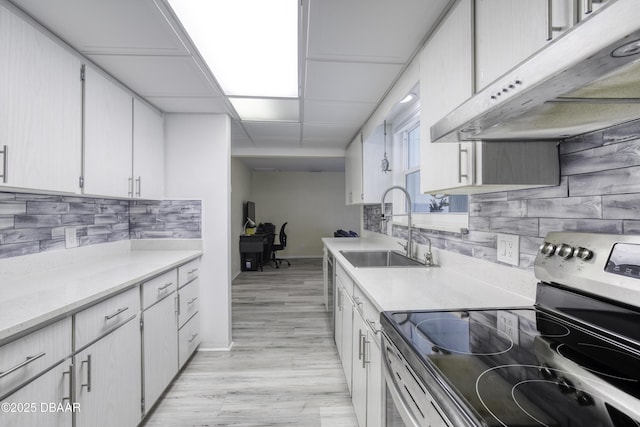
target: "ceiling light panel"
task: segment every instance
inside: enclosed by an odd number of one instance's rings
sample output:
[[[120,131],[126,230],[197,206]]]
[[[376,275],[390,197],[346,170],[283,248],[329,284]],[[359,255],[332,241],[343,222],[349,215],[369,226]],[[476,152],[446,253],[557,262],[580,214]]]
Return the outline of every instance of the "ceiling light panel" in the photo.
[[[298,0],[169,0],[169,3],[226,94],[234,96],[275,97],[297,97],[299,93],[298,76]]]

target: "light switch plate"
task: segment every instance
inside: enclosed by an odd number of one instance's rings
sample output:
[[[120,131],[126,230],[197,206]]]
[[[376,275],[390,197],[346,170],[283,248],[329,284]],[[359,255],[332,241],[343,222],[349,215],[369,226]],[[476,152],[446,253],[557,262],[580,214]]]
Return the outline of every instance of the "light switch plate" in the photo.
[[[65,248],[74,248],[78,246],[77,232],[75,227],[68,227],[66,228],[65,229]]]
[[[507,234],[503,234],[497,233],[497,261],[503,262],[510,265],[519,266],[519,240],[520,236],[516,235]]]

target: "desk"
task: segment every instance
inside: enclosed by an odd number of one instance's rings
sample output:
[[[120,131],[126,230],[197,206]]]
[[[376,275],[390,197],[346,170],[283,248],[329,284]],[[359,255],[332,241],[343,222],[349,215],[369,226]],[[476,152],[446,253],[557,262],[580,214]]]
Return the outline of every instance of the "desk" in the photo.
[[[260,234],[246,235],[240,235],[239,246],[241,257],[241,271],[257,271],[259,267],[261,272],[263,269],[264,260],[270,258],[271,246],[275,235],[271,233],[258,233]]]

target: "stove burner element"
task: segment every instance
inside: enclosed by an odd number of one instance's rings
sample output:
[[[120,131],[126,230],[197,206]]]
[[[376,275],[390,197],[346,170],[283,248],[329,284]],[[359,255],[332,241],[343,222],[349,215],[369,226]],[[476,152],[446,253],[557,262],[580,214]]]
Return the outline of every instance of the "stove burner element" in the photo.
[[[538,330],[538,335],[549,338],[562,338],[568,336],[570,332],[569,328],[552,319],[544,318],[539,317],[536,321]]]
[[[476,394],[484,409],[502,426],[556,426],[558,418],[569,417],[575,425],[591,425],[595,413],[600,410],[595,404],[594,397],[587,391],[574,385],[567,377],[572,377],[586,386],[596,389],[604,384],[594,379],[576,375],[562,370],[532,365],[520,365],[515,364],[496,366],[488,369],[478,376],[476,383]],[[507,400],[515,404],[511,410],[505,410]],[[548,404],[552,402],[566,402],[562,405],[556,406]],[[559,413],[564,415],[559,417]]]
[[[421,321],[414,326],[417,333],[425,336],[432,344],[431,351],[435,353],[449,354],[453,353],[458,354],[487,356],[491,356],[505,353],[512,349],[514,344],[509,335],[502,331],[482,323],[469,321],[469,319],[463,319],[439,317],[435,317]],[[472,341],[468,338],[471,336],[478,337],[479,342],[484,338],[492,340],[491,345],[492,351],[483,351],[480,346],[474,346]]]
[[[615,349],[593,344],[585,343],[577,343],[582,353],[580,354],[590,354],[594,355],[594,360],[617,360],[618,363],[623,363],[627,366],[637,365],[640,359],[631,355]],[[624,381],[640,383],[639,378],[631,378],[611,373],[605,371],[605,367],[596,366],[584,357],[579,361],[576,360],[575,351],[572,351],[570,347],[565,344],[561,344],[556,348],[556,352],[563,357],[571,360],[586,370],[602,376]],[[611,355],[614,357],[606,357]]]

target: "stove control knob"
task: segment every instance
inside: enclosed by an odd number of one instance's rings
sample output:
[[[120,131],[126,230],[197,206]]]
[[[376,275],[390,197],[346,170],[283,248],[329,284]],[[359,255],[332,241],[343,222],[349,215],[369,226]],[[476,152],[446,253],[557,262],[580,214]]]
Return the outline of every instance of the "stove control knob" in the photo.
[[[572,257],[574,252],[574,248],[571,246],[567,244],[562,244],[557,250],[557,255],[564,259],[568,259]]]
[[[552,256],[555,252],[557,246],[552,243],[548,242],[544,242],[540,247],[539,251],[545,256],[548,257]]]
[[[589,406],[594,405],[594,401],[592,397],[588,394],[584,392],[579,390],[575,394],[576,399],[579,405],[582,406]]]
[[[592,258],[593,256],[593,252],[586,248],[580,247],[576,249],[575,253],[576,257],[577,257],[583,260],[588,260]]]

